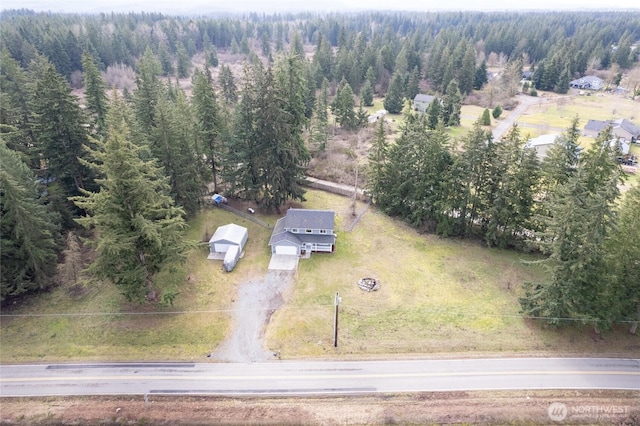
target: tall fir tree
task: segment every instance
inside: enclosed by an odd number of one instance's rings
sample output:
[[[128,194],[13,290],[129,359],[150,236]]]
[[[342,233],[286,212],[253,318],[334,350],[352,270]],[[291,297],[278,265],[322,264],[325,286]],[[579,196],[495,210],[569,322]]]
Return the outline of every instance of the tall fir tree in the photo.
[[[127,125],[118,116],[118,110],[121,106],[119,99],[115,99],[111,108],[116,111],[109,119],[109,132],[106,142],[100,142],[97,149],[92,151],[93,163],[89,163],[101,177],[98,181],[101,190],[94,192],[84,191],[82,196],[73,197],[73,201],[88,214],[77,221],[86,227],[95,227],[99,236],[92,242],[98,255],[88,270],[97,278],[107,280],[118,286],[125,297],[131,301],[157,300],[159,288],[154,281],[154,276],[168,263],[184,259],[187,247],[182,234],[186,226],[183,217],[184,211],[174,205],[174,201],[169,195],[170,187],[154,160],[142,160],[150,156],[143,153],[143,148],[132,143]]]
[[[329,134],[328,111],[328,80],[324,78],[319,95],[316,99],[315,114],[312,120],[312,124],[310,134],[311,141],[317,150],[321,151],[325,151],[328,142]]]
[[[51,285],[55,271],[58,249],[57,241],[60,237],[59,224],[55,213],[50,212],[44,204],[46,197],[42,197],[33,173],[21,159],[19,153],[7,147],[4,140],[0,137],[0,254],[2,269],[0,276],[0,304],[8,299],[18,297],[26,293],[44,289]]]
[[[615,204],[618,196],[621,171],[616,161],[616,150],[610,147],[611,132],[604,132],[596,141],[590,150],[582,156],[576,172],[563,184],[557,186],[549,202],[550,216],[545,219],[544,230],[539,238],[542,251],[549,255],[546,263],[551,275],[547,281],[534,284],[528,283],[525,287],[525,295],[519,300],[524,314],[545,318],[553,324],[560,324],[570,320],[595,321],[596,326],[611,315],[610,301],[602,298],[605,293],[608,280],[606,261],[605,242],[616,225]]]
[[[30,115],[28,85],[28,75],[21,67],[19,62],[12,58],[6,49],[1,49],[0,54],[0,133],[9,148],[20,153],[23,159],[31,169],[39,168],[39,155],[33,150],[34,140],[30,124]]]
[[[346,129],[353,130],[356,128],[356,115],[354,110],[355,106],[355,103],[351,86],[345,81],[343,81],[339,88],[333,101],[330,106],[332,112],[335,117],[336,122]]]
[[[402,112],[404,104],[404,79],[402,75],[398,73],[394,73],[391,79],[390,85],[383,102],[384,108],[390,113],[394,113],[396,114]]]
[[[106,133],[106,118],[108,110],[108,99],[105,90],[105,85],[94,58],[89,53],[84,53],[82,57],[82,64],[84,72],[84,83],[86,102],[86,108],[89,114],[94,133],[103,137]]]
[[[376,129],[374,135],[368,155],[367,184],[366,189],[370,196],[373,202],[377,204],[379,197],[385,192],[384,179],[385,169],[389,147],[389,143],[386,137],[386,132],[384,120],[380,119],[376,125]]]
[[[224,64],[221,67],[219,75],[219,83],[221,90],[222,97],[227,105],[232,105],[236,103],[238,99],[237,89],[234,76],[229,66]]]
[[[456,80],[451,80],[447,87],[443,101],[442,118],[446,126],[456,126],[460,125],[461,116],[462,96],[458,87]]]
[[[365,106],[369,107],[373,106],[374,96],[372,85],[368,79],[365,79],[365,80],[361,88],[360,96],[364,105]]]
[[[92,173],[78,160],[84,156],[83,146],[89,144],[89,136],[87,132],[85,117],[76,98],[71,94],[71,90],[66,81],[46,59],[41,58],[32,63],[30,71],[29,98],[29,106],[31,113],[31,126],[37,148],[45,161],[48,173],[60,182],[66,195],[72,195],[92,184]]]
[[[189,216],[195,214],[199,207],[200,198],[203,194],[203,185],[198,174],[198,159],[194,151],[194,124],[191,109],[186,100],[183,93],[178,89],[175,100],[171,100],[166,94],[162,94],[157,101],[154,113],[154,124],[148,137],[150,151],[163,169],[165,174],[169,179],[170,193],[177,205],[182,207]]]
[[[485,234],[485,240],[489,246],[497,246],[503,248],[512,247],[523,248],[528,237],[534,229],[533,220],[535,200],[538,193],[539,175],[539,165],[535,150],[525,147],[526,141],[520,134],[519,129],[515,124],[497,146],[496,152],[498,160],[496,176],[498,180],[494,200],[488,210],[488,222]]]
[[[195,150],[199,158],[203,159],[210,172],[206,174],[202,171],[202,175],[208,177],[213,183],[214,192],[219,192],[219,176],[222,164],[222,145],[223,123],[220,108],[218,104],[211,74],[207,65],[203,71],[196,70],[194,75],[193,94],[192,102],[194,111],[197,134],[196,138],[198,149]]]
[[[133,94],[133,102],[135,115],[138,129],[143,138],[150,134],[152,129],[155,124],[155,111],[161,90],[161,83],[158,77],[161,72],[161,66],[148,46],[141,60],[138,62],[136,76],[136,88]]]
[[[606,252],[607,268],[610,274],[607,285],[600,299],[609,301],[609,319],[613,321],[631,321],[630,332],[635,334],[640,320],[640,282],[639,278],[640,272],[640,226],[640,186],[636,185],[626,192],[620,207],[617,222],[617,227],[607,240],[605,247]]]

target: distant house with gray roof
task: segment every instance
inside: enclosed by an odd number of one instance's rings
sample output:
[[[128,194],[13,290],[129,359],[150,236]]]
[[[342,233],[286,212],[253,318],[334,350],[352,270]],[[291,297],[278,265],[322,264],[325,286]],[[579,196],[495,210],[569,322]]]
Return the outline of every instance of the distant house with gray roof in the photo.
[[[600,90],[603,85],[603,80],[598,77],[594,76],[586,76],[579,79],[570,82],[570,87],[572,88],[584,90],[584,89],[595,90]]]
[[[583,131],[584,136],[599,137],[602,131],[603,131],[610,126],[613,136],[622,140],[632,142],[636,142],[640,140],[640,127],[629,120],[625,119],[619,119],[615,120],[588,120]]]
[[[413,110],[425,113],[428,110],[429,106],[436,97],[431,95],[421,94],[417,94],[413,101]]]
[[[274,227],[269,243],[273,254],[309,257],[312,252],[331,252],[335,251],[336,236],[334,232],[335,212],[326,210],[296,209],[291,208],[287,211],[286,215],[278,220]]]

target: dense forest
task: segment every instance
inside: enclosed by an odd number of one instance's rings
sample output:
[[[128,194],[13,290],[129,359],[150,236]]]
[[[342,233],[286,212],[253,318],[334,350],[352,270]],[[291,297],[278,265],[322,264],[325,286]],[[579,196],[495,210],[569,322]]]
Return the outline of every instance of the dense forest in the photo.
[[[640,203],[640,189],[634,187],[621,199],[618,185],[624,177],[606,132],[586,153],[578,148],[579,124],[577,118],[544,161],[539,161],[516,126],[498,142],[479,123],[455,145],[446,129],[460,124],[460,106],[480,90],[489,91],[491,102],[517,94],[524,69],[532,70],[533,89],[567,93],[571,79],[596,72],[605,73],[616,87],[624,77],[634,97],[639,90],[637,42],[640,38],[640,15],[631,12],[483,13],[392,13],[259,15],[207,17],[171,17],[153,13],[84,15],[48,14],[21,10],[2,12],[0,31],[0,159],[2,303],[50,287],[57,280],[72,280],[83,267],[78,257],[79,234],[96,252],[89,268],[92,277],[116,283],[129,300],[144,300],[154,293],[154,275],[170,260],[182,258],[191,245],[180,238],[187,219],[197,214],[206,193],[216,192],[254,202],[266,210],[278,210],[288,200],[304,200],[303,182],[309,160],[322,153],[336,129],[355,133],[369,125],[364,108],[381,96],[389,113],[404,113],[401,128],[392,138],[383,121],[377,123],[368,156],[367,190],[372,200],[383,212],[405,219],[417,227],[446,236],[481,238],[489,246],[540,251],[548,256],[549,282],[529,284],[521,301],[524,314],[553,320],[576,319],[601,323],[636,320],[640,314],[640,230],[637,213]],[[420,92],[437,95],[427,114],[417,114],[404,106]],[[224,54],[242,57],[241,71],[220,59]],[[488,68],[501,68],[501,79],[490,82]],[[181,84],[190,79],[188,92]]]

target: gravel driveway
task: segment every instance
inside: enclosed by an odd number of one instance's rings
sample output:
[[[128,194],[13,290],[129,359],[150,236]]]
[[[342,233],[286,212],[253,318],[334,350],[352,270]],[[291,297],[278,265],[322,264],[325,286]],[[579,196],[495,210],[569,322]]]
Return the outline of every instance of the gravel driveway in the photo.
[[[294,281],[295,271],[270,270],[263,279],[247,281],[239,286],[237,298],[233,305],[233,319],[232,323],[233,329],[231,336],[218,347],[210,356],[211,360],[226,362],[263,362],[274,358],[274,354],[265,348],[263,340],[265,329],[274,311],[284,304],[283,296],[291,286]]]

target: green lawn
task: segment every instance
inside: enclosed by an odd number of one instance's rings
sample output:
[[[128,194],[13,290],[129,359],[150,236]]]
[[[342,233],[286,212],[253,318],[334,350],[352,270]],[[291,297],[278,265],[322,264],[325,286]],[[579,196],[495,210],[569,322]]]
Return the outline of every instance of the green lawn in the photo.
[[[321,207],[329,205],[338,212],[338,239],[336,253],[329,255],[315,255],[300,262],[298,279],[286,307],[275,313],[267,334],[269,348],[280,351],[283,357],[356,356],[395,354],[482,352],[554,353],[629,352],[640,344],[638,337],[630,337],[623,332],[607,336],[608,344],[594,344],[589,328],[572,328],[560,331],[547,329],[537,321],[521,319],[517,299],[522,293],[521,286],[523,282],[543,279],[544,273],[540,264],[526,264],[537,257],[509,251],[485,248],[476,243],[419,234],[407,225],[387,217],[371,208],[352,233],[340,232],[341,226],[347,216],[349,200],[310,191],[307,207]],[[333,301],[336,291],[342,296],[340,320],[340,345],[336,351],[333,347]],[[374,277],[382,282],[380,291],[368,293],[359,289],[356,282],[363,277]]]

